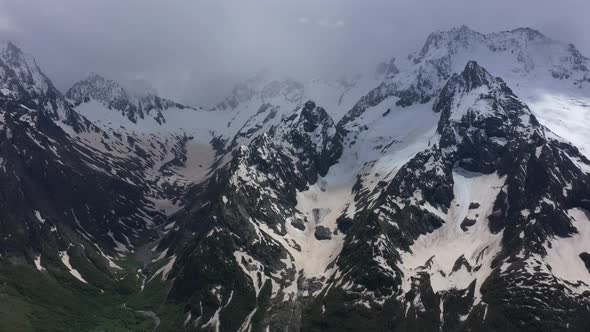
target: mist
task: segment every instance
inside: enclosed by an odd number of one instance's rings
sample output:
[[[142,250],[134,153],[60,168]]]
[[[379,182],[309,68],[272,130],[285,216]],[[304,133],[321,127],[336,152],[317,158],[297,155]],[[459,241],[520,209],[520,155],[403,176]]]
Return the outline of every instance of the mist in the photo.
[[[407,0],[386,1],[382,0],[249,0],[201,0],[197,1],[115,0],[88,1],[74,0],[0,0],[0,38],[11,40],[36,57],[39,64],[60,90],[64,91],[89,72],[96,72],[120,81],[136,81],[157,91],[162,95],[190,105],[208,106],[222,99],[236,82],[252,76],[262,69],[268,69],[278,76],[288,76],[301,80],[316,78],[330,78],[372,70],[377,63],[408,54],[421,46],[429,33],[435,30],[444,30],[463,24],[484,33],[527,26],[537,29],[552,38],[574,43],[587,56],[590,52],[590,24],[586,17],[590,10],[590,2],[582,0],[557,1],[543,0],[500,1],[454,0],[443,1]]]

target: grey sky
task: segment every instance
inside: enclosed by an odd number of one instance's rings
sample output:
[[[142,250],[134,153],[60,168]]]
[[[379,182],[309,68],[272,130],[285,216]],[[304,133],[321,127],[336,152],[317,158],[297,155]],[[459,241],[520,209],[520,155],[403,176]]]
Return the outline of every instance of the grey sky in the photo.
[[[403,56],[419,47],[431,31],[465,24],[478,31],[489,32],[525,26],[536,28],[551,37],[576,44],[584,54],[590,55],[590,21],[586,18],[590,12],[590,0],[296,0],[0,0],[0,38],[13,40],[34,56],[60,89],[64,91],[91,70],[116,79],[145,79],[164,95],[189,103],[199,105],[211,103],[222,97],[235,81],[252,75],[262,68],[301,79],[359,72],[393,56]]]

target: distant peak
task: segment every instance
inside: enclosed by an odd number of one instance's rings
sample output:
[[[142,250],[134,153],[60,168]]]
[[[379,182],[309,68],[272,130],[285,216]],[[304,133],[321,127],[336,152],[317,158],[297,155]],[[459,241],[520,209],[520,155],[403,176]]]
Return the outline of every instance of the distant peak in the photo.
[[[485,71],[485,69],[478,64],[477,61],[473,60],[469,60],[471,61],[468,61],[465,67],[464,72],[481,71]]]
[[[304,105],[301,109],[301,119],[305,121],[304,126],[306,129],[306,131],[313,131],[317,127],[328,121],[328,124],[333,126],[333,121],[325,109],[319,106],[313,101],[309,100]]]
[[[528,39],[528,40],[543,39],[549,39],[544,34],[537,30],[529,27],[520,27],[522,28],[518,28],[508,31],[508,33],[517,34],[521,34],[525,35]]]
[[[86,80],[105,80],[107,79],[103,76],[95,72],[91,72],[86,75]]]
[[[0,41],[0,52],[5,56],[13,56],[17,55],[18,56],[22,56],[23,54],[22,50],[16,45],[16,44],[9,40],[5,41]]]
[[[15,49],[20,50],[16,44],[10,40],[0,40],[0,48],[4,49],[7,48],[11,48]]]
[[[450,32],[468,33],[480,33],[470,28],[466,25],[462,25],[458,27],[454,27]]]
[[[420,56],[424,56],[430,51],[434,49],[438,49],[444,47],[448,47],[454,43],[465,43],[471,38],[483,37],[484,35],[478,32],[471,29],[465,25],[461,25],[461,26],[450,29],[452,30],[440,31],[436,31],[432,33],[428,36],[426,41],[420,52]]]

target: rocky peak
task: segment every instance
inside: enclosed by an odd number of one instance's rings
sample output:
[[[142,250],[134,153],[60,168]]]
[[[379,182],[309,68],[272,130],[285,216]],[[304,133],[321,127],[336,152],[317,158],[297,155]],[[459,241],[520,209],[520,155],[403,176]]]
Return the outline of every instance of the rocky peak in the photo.
[[[22,51],[12,42],[10,41],[0,41],[0,53],[3,59],[8,62],[11,60],[14,61],[18,61],[23,55]]]
[[[508,89],[500,78],[494,78],[487,70],[482,67],[475,61],[469,61],[466,65],[464,70],[459,74],[453,74],[441,91],[441,93],[435,102],[434,109],[435,112],[440,112],[447,99],[462,94],[468,93],[483,86],[489,90],[498,89]]]
[[[437,31],[430,34],[427,39],[424,45],[418,54],[419,57],[429,57],[450,54],[455,54],[463,50],[474,49],[483,46],[488,48],[493,51],[502,51],[509,47],[520,50],[526,51],[528,44],[533,42],[556,43],[538,31],[534,29],[526,27],[495,33],[485,34],[475,31],[464,25],[445,31]]]
[[[481,86],[485,85],[489,86],[494,79],[483,67],[479,66],[476,61],[469,61],[463,71],[460,75],[467,91],[470,91]]]
[[[59,90],[56,89],[51,81],[41,70],[32,56],[24,53],[13,43],[9,41],[0,42],[0,101],[2,101],[5,109],[18,108],[23,108],[29,111],[38,111],[52,119],[60,121],[66,124],[71,125],[74,130],[79,131],[86,127],[88,123],[72,110],[70,104],[64,97]]]
[[[511,30],[503,32],[501,32],[498,34],[510,35],[514,37],[525,37],[525,40],[530,41],[535,41],[533,40],[542,41],[550,41],[550,39],[539,31],[531,28],[529,27],[521,27],[523,28],[518,28]]]
[[[557,79],[566,79],[575,78],[574,82],[585,79],[584,73],[588,71],[588,59],[581,55],[575,46],[550,39],[539,31],[529,28],[519,28],[507,31],[485,34],[474,31],[464,26],[446,31],[433,32],[427,39],[421,51],[409,57],[416,63],[438,61],[446,58],[449,68],[452,72],[460,70],[461,63],[465,57],[478,57],[478,60],[486,61],[486,65],[494,65],[494,70],[502,68],[503,70],[498,74],[511,73],[518,73],[525,75],[536,70]],[[491,62],[489,58],[496,58]],[[471,55],[474,51],[478,53]]]
[[[467,128],[476,127],[490,136],[507,138],[514,135],[515,129],[521,132],[517,135],[531,134],[532,126],[538,123],[526,105],[520,101],[502,79],[493,77],[489,72],[474,61],[469,61],[463,71],[459,74],[454,74],[449,80],[434,103],[433,110],[442,114],[438,126],[438,131],[441,136],[441,146],[446,147],[455,145],[464,136],[472,135]]]
[[[309,149],[313,150],[315,154],[319,154],[322,161],[319,168],[321,175],[324,175],[331,163],[336,161],[342,151],[342,147],[341,138],[336,129],[334,121],[323,108],[318,106],[312,101],[308,101],[292,115],[284,120],[274,131],[283,139],[292,142],[298,148],[305,150]]]
[[[66,96],[77,104],[88,101],[92,99],[99,101],[108,105],[117,102],[121,103],[124,102],[131,104],[131,96],[115,81],[107,79],[96,73],[90,73],[86,78],[76,83],[67,91]]]
[[[473,44],[475,42],[479,42],[486,38],[484,35],[471,29],[463,24],[462,26],[454,28],[448,31],[437,31],[430,34],[427,39],[419,54],[419,56],[423,57],[435,52],[440,49],[446,49],[452,52],[460,47],[466,47]]]
[[[31,98],[38,98],[45,94],[60,94],[57,90],[46,76],[40,69],[32,57],[23,53],[14,43],[8,41],[0,44],[0,86],[3,90],[3,95],[11,94],[14,96],[22,97],[26,94]]]
[[[307,101],[302,108],[291,117],[296,118],[299,126],[302,126],[305,132],[311,132],[315,131],[318,126],[323,125],[329,127],[333,127],[334,125],[332,120],[325,110],[323,108],[319,107],[312,101]]]

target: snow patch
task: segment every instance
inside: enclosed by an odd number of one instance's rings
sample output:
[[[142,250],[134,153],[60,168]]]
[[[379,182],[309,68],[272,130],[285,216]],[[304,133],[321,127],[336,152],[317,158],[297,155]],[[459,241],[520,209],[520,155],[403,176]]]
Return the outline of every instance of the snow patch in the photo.
[[[80,281],[86,284],[88,283],[76,269],[74,269],[70,263],[70,258],[67,252],[68,251],[60,251],[59,254],[63,264],[68,268],[70,274]]]
[[[36,217],[39,222],[43,224],[45,223],[45,219],[41,216],[40,212],[36,210],[34,210],[35,214]]]
[[[170,259],[167,264],[162,267],[155,272],[148,282],[155,278],[156,276],[161,275],[161,280],[166,280],[166,279],[174,264],[176,260],[176,255],[175,255],[170,258]]]
[[[40,254],[34,258],[34,263],[38,271],[43,271],[46,269],[42,267],[41,262],[41,254]]]

